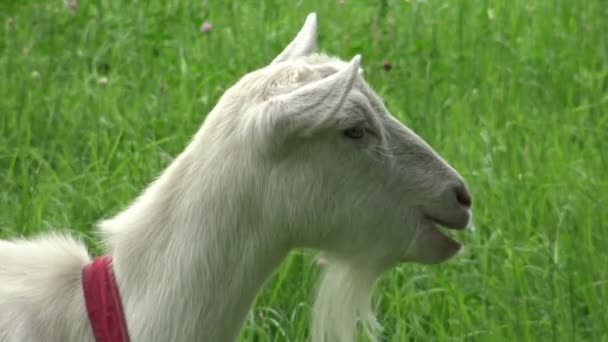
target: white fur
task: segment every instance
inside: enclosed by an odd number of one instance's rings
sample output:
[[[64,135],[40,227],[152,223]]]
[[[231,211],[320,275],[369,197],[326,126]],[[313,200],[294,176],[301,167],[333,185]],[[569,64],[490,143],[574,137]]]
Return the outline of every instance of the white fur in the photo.
[[[461,177],[421,139],[393,118],[359,73],[359,56],[348,63],[313,52],[316,45],[316,16],[311,13],[300,33],[270,65],[247,75],[224,94],[188,147],[126,210],[99,224],[107,252],[114,257],[114,267],[132,341],[234,341],[260,287],[292,249],[301,247],[314,248],[327,254],[330,261],[320,284],[312,335],[316,341],[353,341],[358,318],[373,331],[377,328],[368,305],[375,278],[394,264],[405,261],[432,263],[445,260],[456,254],[461,246],[438,231],[433,220],[461,227],[467,224],[470,212],[455,201],[454,188],[465,188]],[[77,342],[93,340],[85,311],[80,284],[80,269],[91,260],[84,246],[69,237],[53,235],[31,240],[0,241],[0,342]],[[363,139],[353,141],[341,132],[356,126],[370,129]]]

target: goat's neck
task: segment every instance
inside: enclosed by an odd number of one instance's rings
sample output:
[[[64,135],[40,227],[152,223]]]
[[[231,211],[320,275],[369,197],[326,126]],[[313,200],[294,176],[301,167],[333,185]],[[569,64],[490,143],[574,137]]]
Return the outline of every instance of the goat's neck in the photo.
[[[267,233],[248,198],[253,199],[246,186],[238,181],[223,179],[221,174],[212,174],[214,168],[198,165],[187,150],[164,173],[129,209],[102,224],[102,228],[108,235],[109,243],[131,337],[136,341],[230,341],[236,338],[259,289],[288,252],[286,246]]]

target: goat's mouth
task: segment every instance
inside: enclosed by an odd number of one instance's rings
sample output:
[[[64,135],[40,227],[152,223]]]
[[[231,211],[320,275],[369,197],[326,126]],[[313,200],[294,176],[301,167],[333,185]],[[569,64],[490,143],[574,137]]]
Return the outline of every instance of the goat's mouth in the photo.
[[[426,214],[424,216],[425,219],[436,225],[438,225],[447,229],[456,230],[466,230],[469,226],[469,218],[470,214],[467,213],[466,217],[457,220],[451,221],[447,221],[440,218],[436,217]]]
[[[469,226],[469,221],[470,215],[468,212],[466,218],[451,221],[447,221],[436,217],[425,214],[424,217],[430,227],[429,228],[437,231],[453,244],[458,244],[460,248],[462,244],[458,241],[454,240],[453,235],[445,230],[452,230],[450,231],[459,230],[466,230]]]
[[[461,251],[462,244],[451,237],[450,234],[439,228],[439,225],[442,225],[441,221],[424,214],[419,224],[416,237],[409,246],[404,256],[404,261],[412,261],[429,264],[439,263],[450,259]],[[448,225],[451,227],[454,225]]]
[[[424,219],[426,222],[427,229],[436,230],[439,234],[444,235],[445,238],[450,240],[454,243],[460,245],[462,244],[454,239],[450,230],[459,230],[463,228],[456,228],[454,225],[446,224],[446,222],[436,218],[425,215]]]

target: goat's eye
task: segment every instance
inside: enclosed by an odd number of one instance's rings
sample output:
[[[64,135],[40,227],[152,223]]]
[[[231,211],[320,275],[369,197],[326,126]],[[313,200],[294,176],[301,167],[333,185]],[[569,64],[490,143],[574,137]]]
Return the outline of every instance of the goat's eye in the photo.
[[[359,126],[358,127],[354,127],[343,131],[343,134],[347,137],[354,140],[358,140],[364,138],[366,134],[366,130],[365,127]]]

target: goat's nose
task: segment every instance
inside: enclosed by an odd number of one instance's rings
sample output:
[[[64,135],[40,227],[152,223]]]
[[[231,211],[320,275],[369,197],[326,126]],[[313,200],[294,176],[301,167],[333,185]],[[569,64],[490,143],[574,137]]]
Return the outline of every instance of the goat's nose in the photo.
[[[456,186],[455,190],[456,194],[456,199],[458,203],[467,208],[470,208],[472,204],[472,199],[470,194],[465,185],[458,185],[460,186]]]

